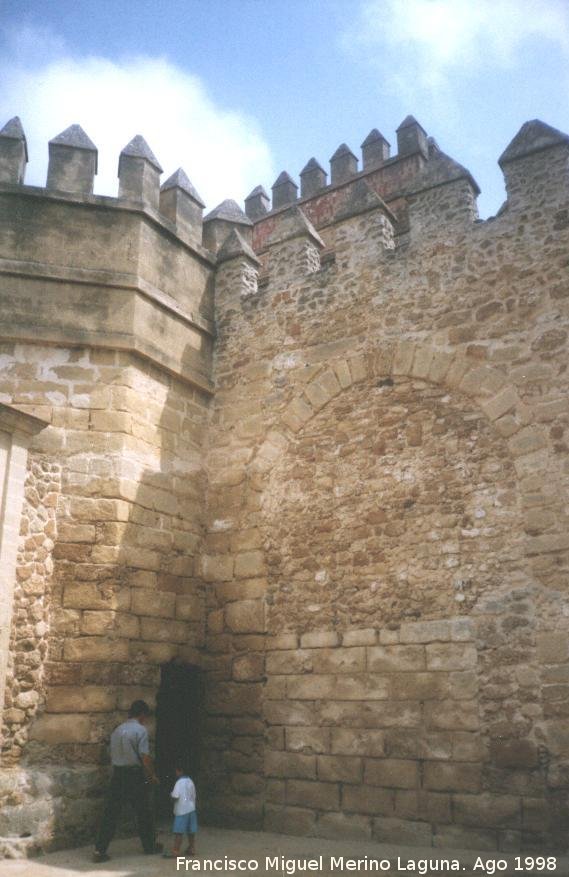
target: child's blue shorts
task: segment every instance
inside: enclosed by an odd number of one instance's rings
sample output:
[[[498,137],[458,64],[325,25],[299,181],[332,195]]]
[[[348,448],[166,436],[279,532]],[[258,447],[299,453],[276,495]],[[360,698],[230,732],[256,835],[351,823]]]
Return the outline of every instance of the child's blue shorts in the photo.
[[[197,811],[191,811],[193,812],[174,816],[172,831],[176,834],[196,834],[198,829],[197,816]]]

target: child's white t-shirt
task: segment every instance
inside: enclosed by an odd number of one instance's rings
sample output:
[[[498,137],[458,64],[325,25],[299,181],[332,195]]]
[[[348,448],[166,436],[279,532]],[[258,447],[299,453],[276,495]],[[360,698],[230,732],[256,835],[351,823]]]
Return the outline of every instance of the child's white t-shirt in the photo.
[[[171,795],[174,800],[174,815],[183,815],[195,811],[196,807],[196,792],[194,782],[188,777],[181,777],[176,782]]]

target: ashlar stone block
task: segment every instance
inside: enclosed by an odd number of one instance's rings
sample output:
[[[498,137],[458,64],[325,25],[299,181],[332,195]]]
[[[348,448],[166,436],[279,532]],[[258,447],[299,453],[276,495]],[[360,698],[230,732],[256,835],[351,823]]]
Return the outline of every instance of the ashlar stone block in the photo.
[[[344,785],[342,792],[342,810],[351,813],[368,814],[374,816],[379,814],[386,815],[391,815],[394,811],[394,791],[377,787],[361,785]]]
[[[265,775],[273,777],[296,778],[303,778],[316,779],[316,756],[289,752],[272,751],[268,751],[265,756]]]
[[[412,670],[425,670],[425,648],[421,645],[387,645],[385,646],[368,647],[367,652],[368,670],[372,672],[385,673]]]
[[[445,643],[435,643],[426,646],[426,654],[427,668],[430,670],[442,670],[446,671],[457,670],[468,670],[476,667],[477,663],[477,653],[476,648],[473,644]]]
[[[63,743],[86,743],[90,741],[91,723],[89,716],[75,714],[60,714],[56,715],[44,714],[34,721],[30,730],[30,738],[39,742],[55,745]]]
[[[463,792],[478,792],[481,787],[481,770],[480,765],[427,762],[424,767],[424,787],[429,790]]]
[[[339,647],[332,649],[323,649],[311,650],[313,670],[314,674],[339,673],[352,673],[364,670],[366,665],[366,650],[363,648],[344,648]]]
[[[455,821],[461,825],[479,828],[517,828],[521,826],[522,820],[522,812],[521,797],[505,795],[477,794],[475,795],[455,795],[454,800],[454,807]]]
[[[318,836],[328,838],[335,840],[339,838],[356,841],[359,840],[369,840],[371,837],[371,822],[369,817],[356,814],[350,814],[338,812],[327,812],[319,815],[317,827]]]
[[[117,697],[116,693],[110,688],[95,686],[52,686],[49,690],[46,710],[50,713],[73,713],[96,712],[109,712],[115,709]]]
[[[136,588],[133,591],[131,603],[131,608],[134,613],[143,616],[149,616],[157,618],[173,618],[175,614],[176,596],[174,593],[156,591],[147,589]]]
[[[314,782],[302,780],[291,780],[287,781],[286,798],[287,804],[308,806],[320,810],[339,810],[340,804],[340,792],[338,784],[321,782]]]
[[[286,749],[292,752],[301,752],[305,754],[315,754],[328,752],[330,748],[330,728],[304,727],[290,727],[286,729]]]
[[[360,783],[362,779],[362,759],[358,757],[354,757],[337,755],[319,755],[317,762],[317,773],[320,780],[333,782]]]
[[[341,755],[380,757],[385,755],[385,736],[382,730],[377,730],[354,728],[332,728],[331,751],[334,755]]]
[[[399,759],[378,759],[376,760],[366,760],[364,767],[364,783],[371,785],[394,788],[413,789],[419,786],[419,777],[418,762]]]
[[[228,605],[225,610],[225,617],[226,623],[230,630],[235,633],[262,633],[265,629],[265,618],[264,605],[261,600],[242,600]]]
[[[112,639],[101,636],[88,636],[67,640],[64,644],[64,658],[69,661],[92,662],[125,662],[129,660],[129,640]]]

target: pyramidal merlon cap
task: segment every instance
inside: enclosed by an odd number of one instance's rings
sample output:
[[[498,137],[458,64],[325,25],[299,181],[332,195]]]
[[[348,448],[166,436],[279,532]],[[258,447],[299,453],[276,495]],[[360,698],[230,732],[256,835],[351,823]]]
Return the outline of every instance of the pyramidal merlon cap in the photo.
[[[178,168],[164,183],[161,187],[161,191],[164,191],[175,188],[179,188],[188,194],[197,204],[203,208],[205,208],[205,204],[202,200],[191,182],[182,168]]]
[[[500,166],[510,161],[537,151],[562,144],[569,144],[569,136],[537,119],[525,122],[498,160]]]
[[[120,157],[125,156],[141,158],[146,160],[155,167],[158,172],[162,173],[163,170],[154,154],[145,140],[141,135],[136,135],[124,148],[120,153]]]
[[[260,195],[269,200],[269,196],[262,185],[258,185],[250,193],[245,200],[249,200],[249,199]]]
[[[215,208],[204,218],[204,222],[210,221],[215,219],[224,220],[250,226],[253,224],[235,201],[231,199],[227,199],[220,204]]]
[[[370,131],[370,132],[365,139],[361,145],[362,148],[371,144],[377,141],[382,141],[389,144],[387,140],[376,127]]]
[[[315,158],[316,157],[312,157],[307,163],[300,173],[302,175],[311,171],[315,170],[319,170],[325,173],[324,169]]]
[[[297,185],[287,171],[282,171],[277,178],[274,183],[272,187],[273,188],[287,183],[291,183],[298,188]]]
[[[98,151],[95,145],[79,124],[73,124],[55,137],[50,140],[48,144],[68,146],[74,148],[83,149],[91,151]]]
[[[97,148],[93,142],[79,124],[73,124],[49,141],[49,145],[63,146],[75,149],[81,149],[95,153],[95,173],[97,173]]]
[[[28,161],[28,157],[27,142],[21,121],[19,117],[15,116],[6,123],[0,131],[0,138],[20,140],[23,141],[24,145],[26,162]]]
[[[244,256],[257,265],[261,263],[250,246],[243,238],[236,229],[233,229],[223,244],[218,253],[218,262],[223,262],[238,256]]]
[[[407,127],[415,126],[419,127],[426,135],[426,133],[422,125],[417,121],[413,115],[408,115],[402,122],[398,127],[397,130],[398,131]]]
[[[350,155],[356,158],[356,157],[349,147],[348,147],[346,143],[342,143],[337,149],[331,157],[330,162],[344,155]]]

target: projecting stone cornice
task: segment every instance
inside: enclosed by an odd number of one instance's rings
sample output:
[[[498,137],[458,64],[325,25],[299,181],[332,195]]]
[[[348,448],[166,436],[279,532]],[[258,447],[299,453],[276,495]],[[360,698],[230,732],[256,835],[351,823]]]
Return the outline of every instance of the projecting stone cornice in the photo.
[[[171,296],[134,274],[121,274],[110,271],[94,270],[61,266],[56,267],[30,261],[22,261],[0,258],[0,274],[38,278],[49,281],[105,286],[125,290],[133,290],[180,318],[193,328],[200,331],[213,338],[215,334],[213,322],[198,314],[186,311]]]

